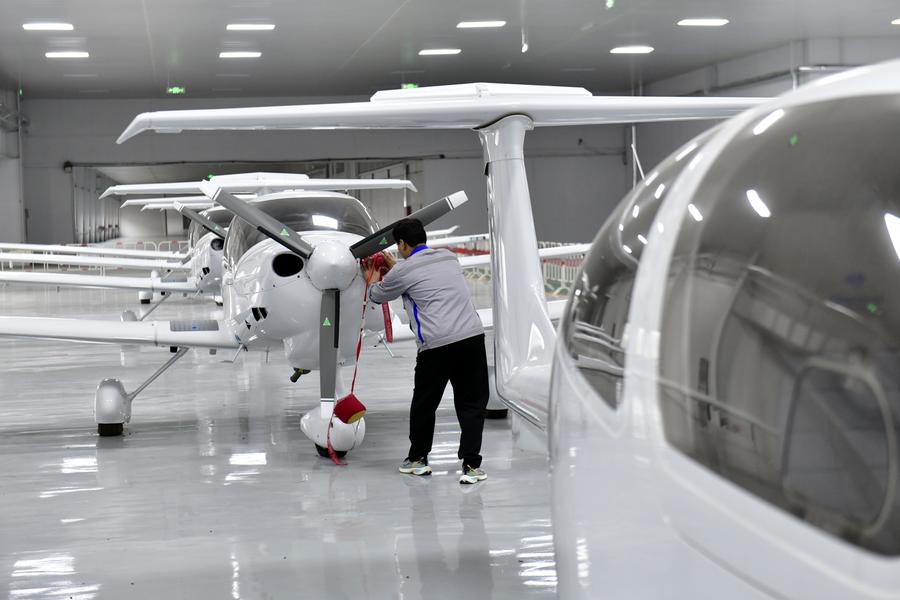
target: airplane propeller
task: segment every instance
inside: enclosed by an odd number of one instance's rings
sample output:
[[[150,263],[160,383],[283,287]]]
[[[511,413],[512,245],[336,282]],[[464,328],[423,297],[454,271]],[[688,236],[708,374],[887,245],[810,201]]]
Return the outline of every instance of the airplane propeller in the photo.
[[[202,192],[214,202],[223,206],[264,234],[307,261],[311,276],[315,269],[317,247],[321,253],[329,253],[323,260],[339,261],[341,257],[334,258],[334,245],[326,242],[314,248],[288,227],[255,206],[240,199],[209,182],[201,182]],[[340,334],[340,289],[335,287],[319,287],[322,291],[319,325],[319,348],[320,400],[336,402],[337,375]],[[363,259],[387,249],[396,243],[392,231],[396,221],[348,247],[353,259]],[[416,219],[427,225],[460,206],[468,200],[465,192],[459,191],[420,209],[407,217]],[[330,265],[323,270],[339,271]],[[334,262],[334,267],[343,266]],[[353,268],[359,269],[354,263]]]
[[[176,211],[193,221],[224,241],[225,230],[219,225],[215,223],[210,219],[200,214],[177,201],[173,205]]]

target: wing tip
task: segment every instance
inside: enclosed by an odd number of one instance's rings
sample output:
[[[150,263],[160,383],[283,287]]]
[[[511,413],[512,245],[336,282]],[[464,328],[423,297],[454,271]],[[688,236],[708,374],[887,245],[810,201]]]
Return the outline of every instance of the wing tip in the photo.
[[[467,194],[463,191],[457,191],[446,198],[451,207],[451,209],[455,209],[468,201]]]

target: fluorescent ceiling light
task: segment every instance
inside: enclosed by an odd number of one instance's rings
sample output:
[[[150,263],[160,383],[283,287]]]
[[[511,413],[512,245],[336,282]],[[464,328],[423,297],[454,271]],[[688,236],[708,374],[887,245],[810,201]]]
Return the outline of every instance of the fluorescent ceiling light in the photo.
[[[689,18],[680,20],[677,24],[678,26],[689,27],[721,27],[731,22],[727,19],[719,18]]]
[[[421,56],[452,55],[456,55],[461,53],[461,49],[455,48],[439,48],[435,49],[424,49],[420,50],[418,54]]]
[[[891,23],[892,25],[896,25],[900,26],[900,18],[896,19],[894,19]]]
[[[632,211],[632,216],[635,220],[636,219],[638,218],[640,213],[640,209],[639,205],[635,204]]]
[[[616,47],[610,50],[610,54],[648,54],[653,52],[654,48],[650,46],[636,45],[634,46],[626,46]]]
[[[697,222],[701,222],[703,219],[703,215],[695,205],[691,203],[688,206],[688,210],[692,218]]]
[[[233,23],[226,25],[226,30],[231,31],[270,31],[275,29],[275,24],[251,23]]]
[[[659,200],[661,198],[665,191],[667,187],[665,184],[660,184],[654,194],[655,199]]]
[[[219,58],[257,58],[261,57],[261,52],[255,51],[225,51],[219,53]]]
[[[646,237],[644,235],[640,234],[638,234],[637,238],[641,244],[646,245],[647,245],[648,241]]]
[[[697,143],[692,143],[676,156],[675,160],[678,162],[685,158],[695,150],[697,149],[698,145]]]
[[[627,245],[624,245],[623,243],[622,247],[625,252],[629,254],[632,254],[633,252],[631,248]]]
[[[900,217],[887,212],[884,217],[885,221],[894,249],[900,259]]]
[[[502,20],[490,20],[486,21],[462,21],[458,23],[456,27],[460,29],[475,28],[498,28],[506,25],[506,21]]]
[[[31,23],[23,23],[22,28],[27,31],[70,31],[74,30],[74,26],[70,23],[60,22],[33,22]]]
[[[782,109],[777,109],[761,120],[753,129],[753,134],[757,136],[764,133],[773,125],[782,118],[783,118],[786,112]]]
[[[746,194],[751,206],[758,215],[763,218],[769,218],[771,215],[771,211],[756,191],[751,189],[746,192]]]
[[[82,51],[53,51],[51,52],[45,52],[45,58],[89,58],[89,53]]]

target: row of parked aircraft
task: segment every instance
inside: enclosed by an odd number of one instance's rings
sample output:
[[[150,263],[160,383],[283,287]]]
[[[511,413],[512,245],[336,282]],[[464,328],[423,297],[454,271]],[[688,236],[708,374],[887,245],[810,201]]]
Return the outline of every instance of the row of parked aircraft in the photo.
[[[561,598],[894,598],[900,596],[897,426],[900,392],[897,370],[900,324],[895,314],[900,248],[900,150],[892,124],[900,117],[900,61],[840,74],[777,99],[598,97],[576,88],[480,84],[379,92],[369,102],[145,113],[136,117],[119,139],[121,143],[145,130],[472,129],[483,144],[493,268],[496,391],[515,414],[547,436],[552,476],[555,551]],[[639,183],[600,228],[556,331],[544,293],[524,159],[524,137],[534,127],[732,118],[680,148]],[[309,308],[292,314],[331,317],[349,296],[357,306],[363,296],[356,259],[376,250],[383,236],[370,221],[349,218],[327,235],[276,210],[265,213],[212,184],[202,186],[205,195],[239,213],[225,237],[234,247],[233,315],[253,327],[287,331],[289,320],[269,309],[288,298]],[[248,342],[222,323],[187,329],[179,325],[0,319],[0,334],[121,343],[141,340],[167,346],[236,346]],[[307,362],[328,369],[354,343],[310,320],[301,336],[319,352]],[[247,268],[270,265],[277,257],[296,271],[292,289],[272,269],[269,289],[254,289]],[[425,209],[443,214],[462,201],[456,194]],[[321,265],[334,272],[322,280]],[[336,397],[325,385],[322,397]]]

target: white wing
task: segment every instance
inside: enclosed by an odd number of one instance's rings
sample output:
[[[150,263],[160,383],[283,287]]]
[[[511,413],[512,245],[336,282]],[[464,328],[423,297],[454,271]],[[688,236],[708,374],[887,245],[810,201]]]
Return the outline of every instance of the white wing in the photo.
[[[102,256],[124,256],[136,258],[159,259],[179,260],[185,258],[186,254],[170,252],[124,249],[112,247],[77,246],[37,244],[17,243],[0,243],[0,250],[27,251],[63,254],[95,255]]]
[[[544,259],[553,258],[562,258],[586,254],[591,248],[590,244],[575,244],[549,248],[543,248],[538,250],[539,256]],[[459,262],[463,268],[470,268],[482,266],[489,266],[491,258],[490,253],[479,255],[458,257]]]
[[[123,322],[59,318],[0,316],[0,336],[30,338],[96,343],[127,344],[211,348],[238,348],[238,343],[226,325],[220,321],[137,321]]]
[[[13,283],[67,287],[139,290],[155,292],[194,293],[198,291],[196,284],[190,281],[182,282],[169,282],[154,278],[105,276],[57,273],[25,272],[7,272],[0,272],[0,283]]]
[[[410,328],[407,324],[401,322],[399,318],[395,316],[392,322],[393,330],[393,338],[394,342],[414,340],[415,336]],[[551,320],[556,321],[561,319],[568,300],[557,300],[547,302]],[[477,312],[485,329],[489,330],[493,329],[493,313],[491,308],[477,310]],[[371,336],[367,336],[367,341],[371,341]]]
[[[407,189],[417,191],[412,182],[406,180],[386,179],[310,179],[299,181],[289,178],[280,179],[272,178],[262,181],[237,181],[217,182],[215,177],[212,182],[222,189],[231,193],[241,192],[250,193],[265,190],[272,192],[290,190],[321,190],[328,191],[386,189]],[[201,192],[200,182],[187,182],[147,184],[135,184],[111,186],[99,197],[103,198],[114,195],[153,194],[192,194]]]
[[[119,268],[143,270],[176,271],[189,271],[191,266],[186,263],[147,259],[137,259],[121,257],[108,257],[21,253],[8,253],[0,252],[0,262],[20,264],[41,264]]]
[[[427,235],[429,239],[434,238],[450,236],[454,232],[460,227],[457,225],[450,228],[438,230],[431,230],[427,231]]]
[[[464,244],[469,242],[489,239],[489,233],[485,233],[483,234],[475,234],[464,236],[446,237],[434,240],[428,239],[428,245],[433,248],[438,248]]]
[[[119,144],[144,131],[175,132],[186,130],[377,129],[476,129],[490,124],[507,115],[520,114],[529,117],[536,127],[553,126],[627,123],[726,118],[760,104],[764,99],[752,98],[593,96],[586,90],[578,88],[477,83],[405,90],[395,90],[376,93],[368,102],[150,112],[138,115],[117,140]]]

